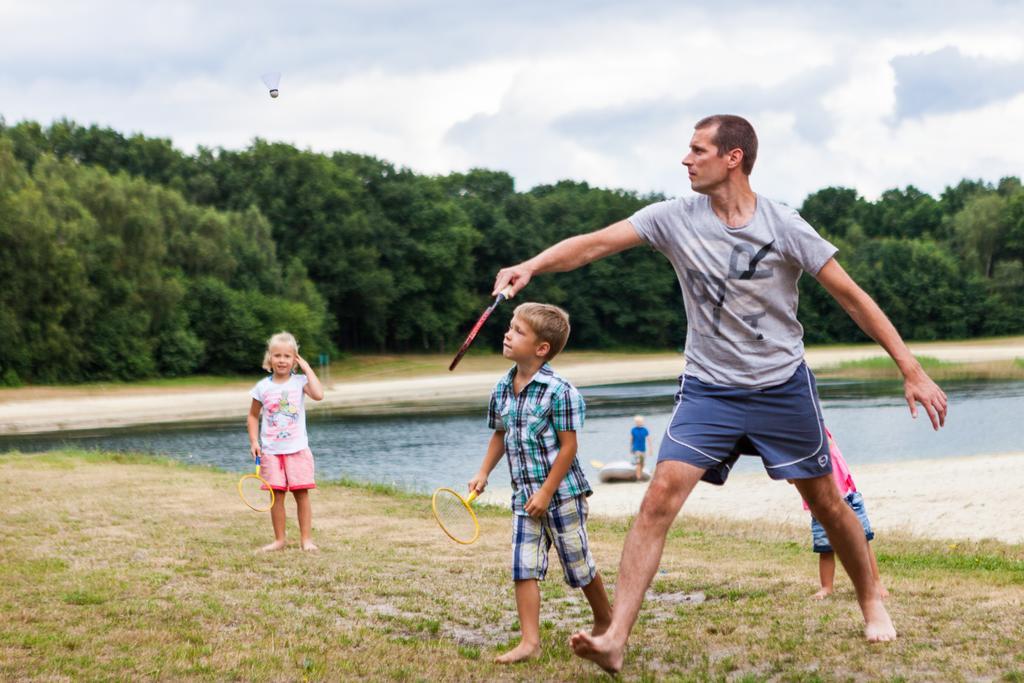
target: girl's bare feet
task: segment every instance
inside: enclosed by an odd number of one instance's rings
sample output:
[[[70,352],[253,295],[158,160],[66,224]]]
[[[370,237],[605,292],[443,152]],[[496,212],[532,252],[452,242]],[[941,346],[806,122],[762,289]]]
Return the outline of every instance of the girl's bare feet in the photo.
[[[822,600],[826,598],[833,593],[833,589],[830,587],[823,587],[811,597],[813,599],[818,600]]]
[[[282,550],[286,544],[286,540],[275,540],[275,541],[265,546],[260,549],[261,552],[269,552]]]
[[[521,641],[515,648],[495,658],[495,663],[506,664],[521,662],[538,657],[541,651],[539,644],[531,645]]]
[[[301,550],[309,552],[316,552],[320,549],[311,541],[306,540],[301,543]]]

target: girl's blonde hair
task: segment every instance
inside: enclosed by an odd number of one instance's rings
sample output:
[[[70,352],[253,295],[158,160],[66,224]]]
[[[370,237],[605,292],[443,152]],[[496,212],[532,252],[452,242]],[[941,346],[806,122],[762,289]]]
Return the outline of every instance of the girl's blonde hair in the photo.
[[[271,336],[267,341],[267,345],[263,361],[262,368],[267,371],[272,371],[271,360],[271,348],[278,344],[286,344],[291,346],[294,353],[298,356],[299,346],[294,336],[290,332],[282,331]],[[291,369],[294,370],[295,366]]]

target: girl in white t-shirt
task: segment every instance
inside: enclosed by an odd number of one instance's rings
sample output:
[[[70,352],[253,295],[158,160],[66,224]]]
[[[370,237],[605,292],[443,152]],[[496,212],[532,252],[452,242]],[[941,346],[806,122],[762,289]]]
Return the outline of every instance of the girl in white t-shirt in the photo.
[[[261,456],[261,474],[276,494],[271,514],[275,540],[261,549],[265,551],[282,550],[286,544],[284,494],[290,490],[296,500],[301,549],[308,551],[318,550],[311,540],[311,524],[312,516],[309,490],[315,488],[313,456],[308,446],[305,418],[304,399],[306,395],[315,400],[321,400],[324,395],[322,384],[306,360],[299,355],[297,341],[291,333],[281,332],[269,338],[262,367],[273,374],[259,381],[250,393],[252,400],[247,420],[252,459]],[[293,374],[297,366],[305,374]]]

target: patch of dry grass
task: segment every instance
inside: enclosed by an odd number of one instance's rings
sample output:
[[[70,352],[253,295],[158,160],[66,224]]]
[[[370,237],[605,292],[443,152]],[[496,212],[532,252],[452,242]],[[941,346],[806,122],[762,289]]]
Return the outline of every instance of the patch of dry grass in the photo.
[[[351,356],[330,365],[330,380],[369,381],[446,374],[454,354],[413,354],[369,355],[362,354]],[[559,355],[557,363],[561,366],[582,363],[594,363],[646,359],[681,359],[680,353],[654,351],[644,352],[610,351],[567,351]],[[458,372],[490,372],[497,375],[509,369],[509,361],[500,354],[484,349],[474,349],[460,360]]]
[[[542,590],[543,656],[539,661],[504,669],[489,660],[516,639],[516,616],[508,565],[509,513],[495,508],[481,508],[482,539],[470,548],[453,545],[435,527],[426,497],[351,486],[325,485],[313,494],[315,537],[323,551],[312,556],[293,549],[265,556],[252,552],[271,537],[268,518],[243,508],[234,491],[235,474],[117,455],[62,452],[43,455],[0,454],[0,481],[8,495],[0,572],[0,679],[333,680],[600,680],[597,669],[572,657],[564,643],[572,631],[587,626],[588,609],[584,596],[562,584],[556,560]],[[901,638],[889,645],[863,643],[859,616],[848,581],[840,581],[837,595],[823,604],[808,599],[816,587],[816,567],[804,529],[684,518],[672,529],[661,568],[633,635],[624,680],[1024,680],[1024,547],[987,542],[959,545],[886,536],[883,529],[875,546]],[[608,585],[613,584],[627,520],[598,518],[590,523],[594,554]],[[293,505],[288,503],[290,534],[295,535]]]
[[[1024,359],[1017,358],[1004,360],[969,363],[943,361],[927,356],[917,356],[918,360],[932,379],[938,382],[953,380],[1024,380]],[[862,360],[844,362],[835,366],[823,368],[815,371],[816,376],[823,378],[833,378],[859,380],[900,380],[902,376],[892,359],[886,355]]]

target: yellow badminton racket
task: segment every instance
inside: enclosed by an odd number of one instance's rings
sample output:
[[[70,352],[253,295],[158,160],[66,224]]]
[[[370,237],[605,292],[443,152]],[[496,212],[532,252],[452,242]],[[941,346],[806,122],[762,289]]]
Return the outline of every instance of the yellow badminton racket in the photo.
[[[458,543],[467,545],[476,541],[479,535],[479,525],[476,515],[471,506],[478,494],[473,490],[466,499],[450,488],[439,488],[433,493],[432,504],[433,515],[444,533],[450,538]]]
[[[237,486],[239,494],[243,502],[254,511],[261,512],[267,511],[273,506],[275,499],[275,493],[269,485],[260,475],[261,468],[260,457],[256,455],[255,464],[255,473],[243,476],[239,481]]]

